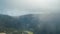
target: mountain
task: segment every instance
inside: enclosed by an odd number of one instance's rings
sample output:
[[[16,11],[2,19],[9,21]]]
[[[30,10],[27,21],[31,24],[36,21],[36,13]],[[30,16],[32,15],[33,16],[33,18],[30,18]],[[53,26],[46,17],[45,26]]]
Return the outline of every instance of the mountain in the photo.
[[[60,26],[59,28],[60,24],[60,23],[59,19],[60,21],[60,16],[58,15],[54,15],[50,21],[46,22],[40,20],[40,14],[32,14],[22,15],[17,17],[13,17],[8,15],[4,15],[0,14],[0,32],[5,32],[3,31],[11,32],[17,30],[21,30],[19,31],[24,30],[26,30],[34,32],[34,34],[45,34],[50,33],[51,34],[58,33],[59,34],[60,32]]]
[[[13,29],[17,29],[18,21],[14,18],[10,16],[6,15],[4,15],[0,14],[0,32],[3,32],[7,30],[7,31]]]

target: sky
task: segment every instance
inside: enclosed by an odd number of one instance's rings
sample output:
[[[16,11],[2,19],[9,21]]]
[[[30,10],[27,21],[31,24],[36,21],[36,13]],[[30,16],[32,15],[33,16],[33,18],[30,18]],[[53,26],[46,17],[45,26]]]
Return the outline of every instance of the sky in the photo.
[[[60,1],[58,0],[0,0],[0,14],[4,14],[12,16],[18,16],[28,14],[44,14],[45,15],[50,14],[55,12],[59,12],[60,6]]]

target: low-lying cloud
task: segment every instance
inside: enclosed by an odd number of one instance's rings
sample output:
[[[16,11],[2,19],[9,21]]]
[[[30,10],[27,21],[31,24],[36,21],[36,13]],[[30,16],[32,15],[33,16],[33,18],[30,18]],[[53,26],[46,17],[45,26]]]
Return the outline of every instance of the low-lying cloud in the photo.
[[[59,3],[60,3],[59,0],[0,0],[0,13],[7,14],[11,16],[18,16],[24,14],[22,15],[31,13],[40,14],[46,14],[54,12],[57,12],[59,11]],[[57,11],[57,10],[58,10],[58,11]]]

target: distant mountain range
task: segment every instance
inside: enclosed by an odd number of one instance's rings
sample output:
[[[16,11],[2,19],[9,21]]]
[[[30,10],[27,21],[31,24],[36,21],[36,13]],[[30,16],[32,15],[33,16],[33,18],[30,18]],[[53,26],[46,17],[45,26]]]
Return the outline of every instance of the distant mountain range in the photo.
[[[39,34],[42,33],[42,34],[45,33],[46,34],[46,32],[50,32],[50,33],[56,33],[56,30],[59,33],[60,32],[60,29],[59,29],[60,28],[59,25],[56,24],[60,24],[60,22],[59,19],[57,17],[55,17],[52,22],[54,22],[54,23],[52,23],[52,24],[57,23],[55,24],[55,27],[53,25],[51,25],[51,23],[49,22],[50,24],[48,24],[44,22],[44,23],[40,20],[40,18],[39,18],[39,14],[27,14],[27,15],[23,15],[15,18],[11,16],[8,16],[8,15],[2,15],[2,14],[0,14],[0,31],[3,31],[7,29],[10,29],[10,28],[16,29],[16,30],[29,30],[35,32],[35,34]],[[58,20],[56,20],[57,18]],[[53,29],[53,28],[55,28]],[[58,22],[57,22],[58,21]],[[52,26],[52,27],[51,26]]]

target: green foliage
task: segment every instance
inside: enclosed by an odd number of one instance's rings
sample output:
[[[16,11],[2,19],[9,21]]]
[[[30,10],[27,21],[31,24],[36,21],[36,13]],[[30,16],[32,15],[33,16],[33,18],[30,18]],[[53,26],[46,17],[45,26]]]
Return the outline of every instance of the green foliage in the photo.
[[[35,34],[45,34],[49,31],[49,33],[54,33],[55,32],[57,34],[57,33],[60,34],[60,27],[59,24],[60,26],[60,21],[55,19],[56,20],[52,22],[54,23],[58,23],[55,25],[57,25],[56,28],[56,32],[51,30],[49,30],[49,26],[49,25],[44,24],[42,27],[44,28],[42,30],[38,27],[39,23],[43,23],[44,22],[40,22],[38,18],[35,18],[38,16],[31,14],[27,14],[29,15],[25,15],[18,17],[20,18],[16,18],[6,15],[0,15],[0,32],[4,32],[9,33],[17,31],[19,32],[28,31],[32,31],[28,34],[32,34],[32,32]],[[58,21],[59,22],[57,22],[57,21]],[[47,26],[48,26],[48,27],[47,28]]]

